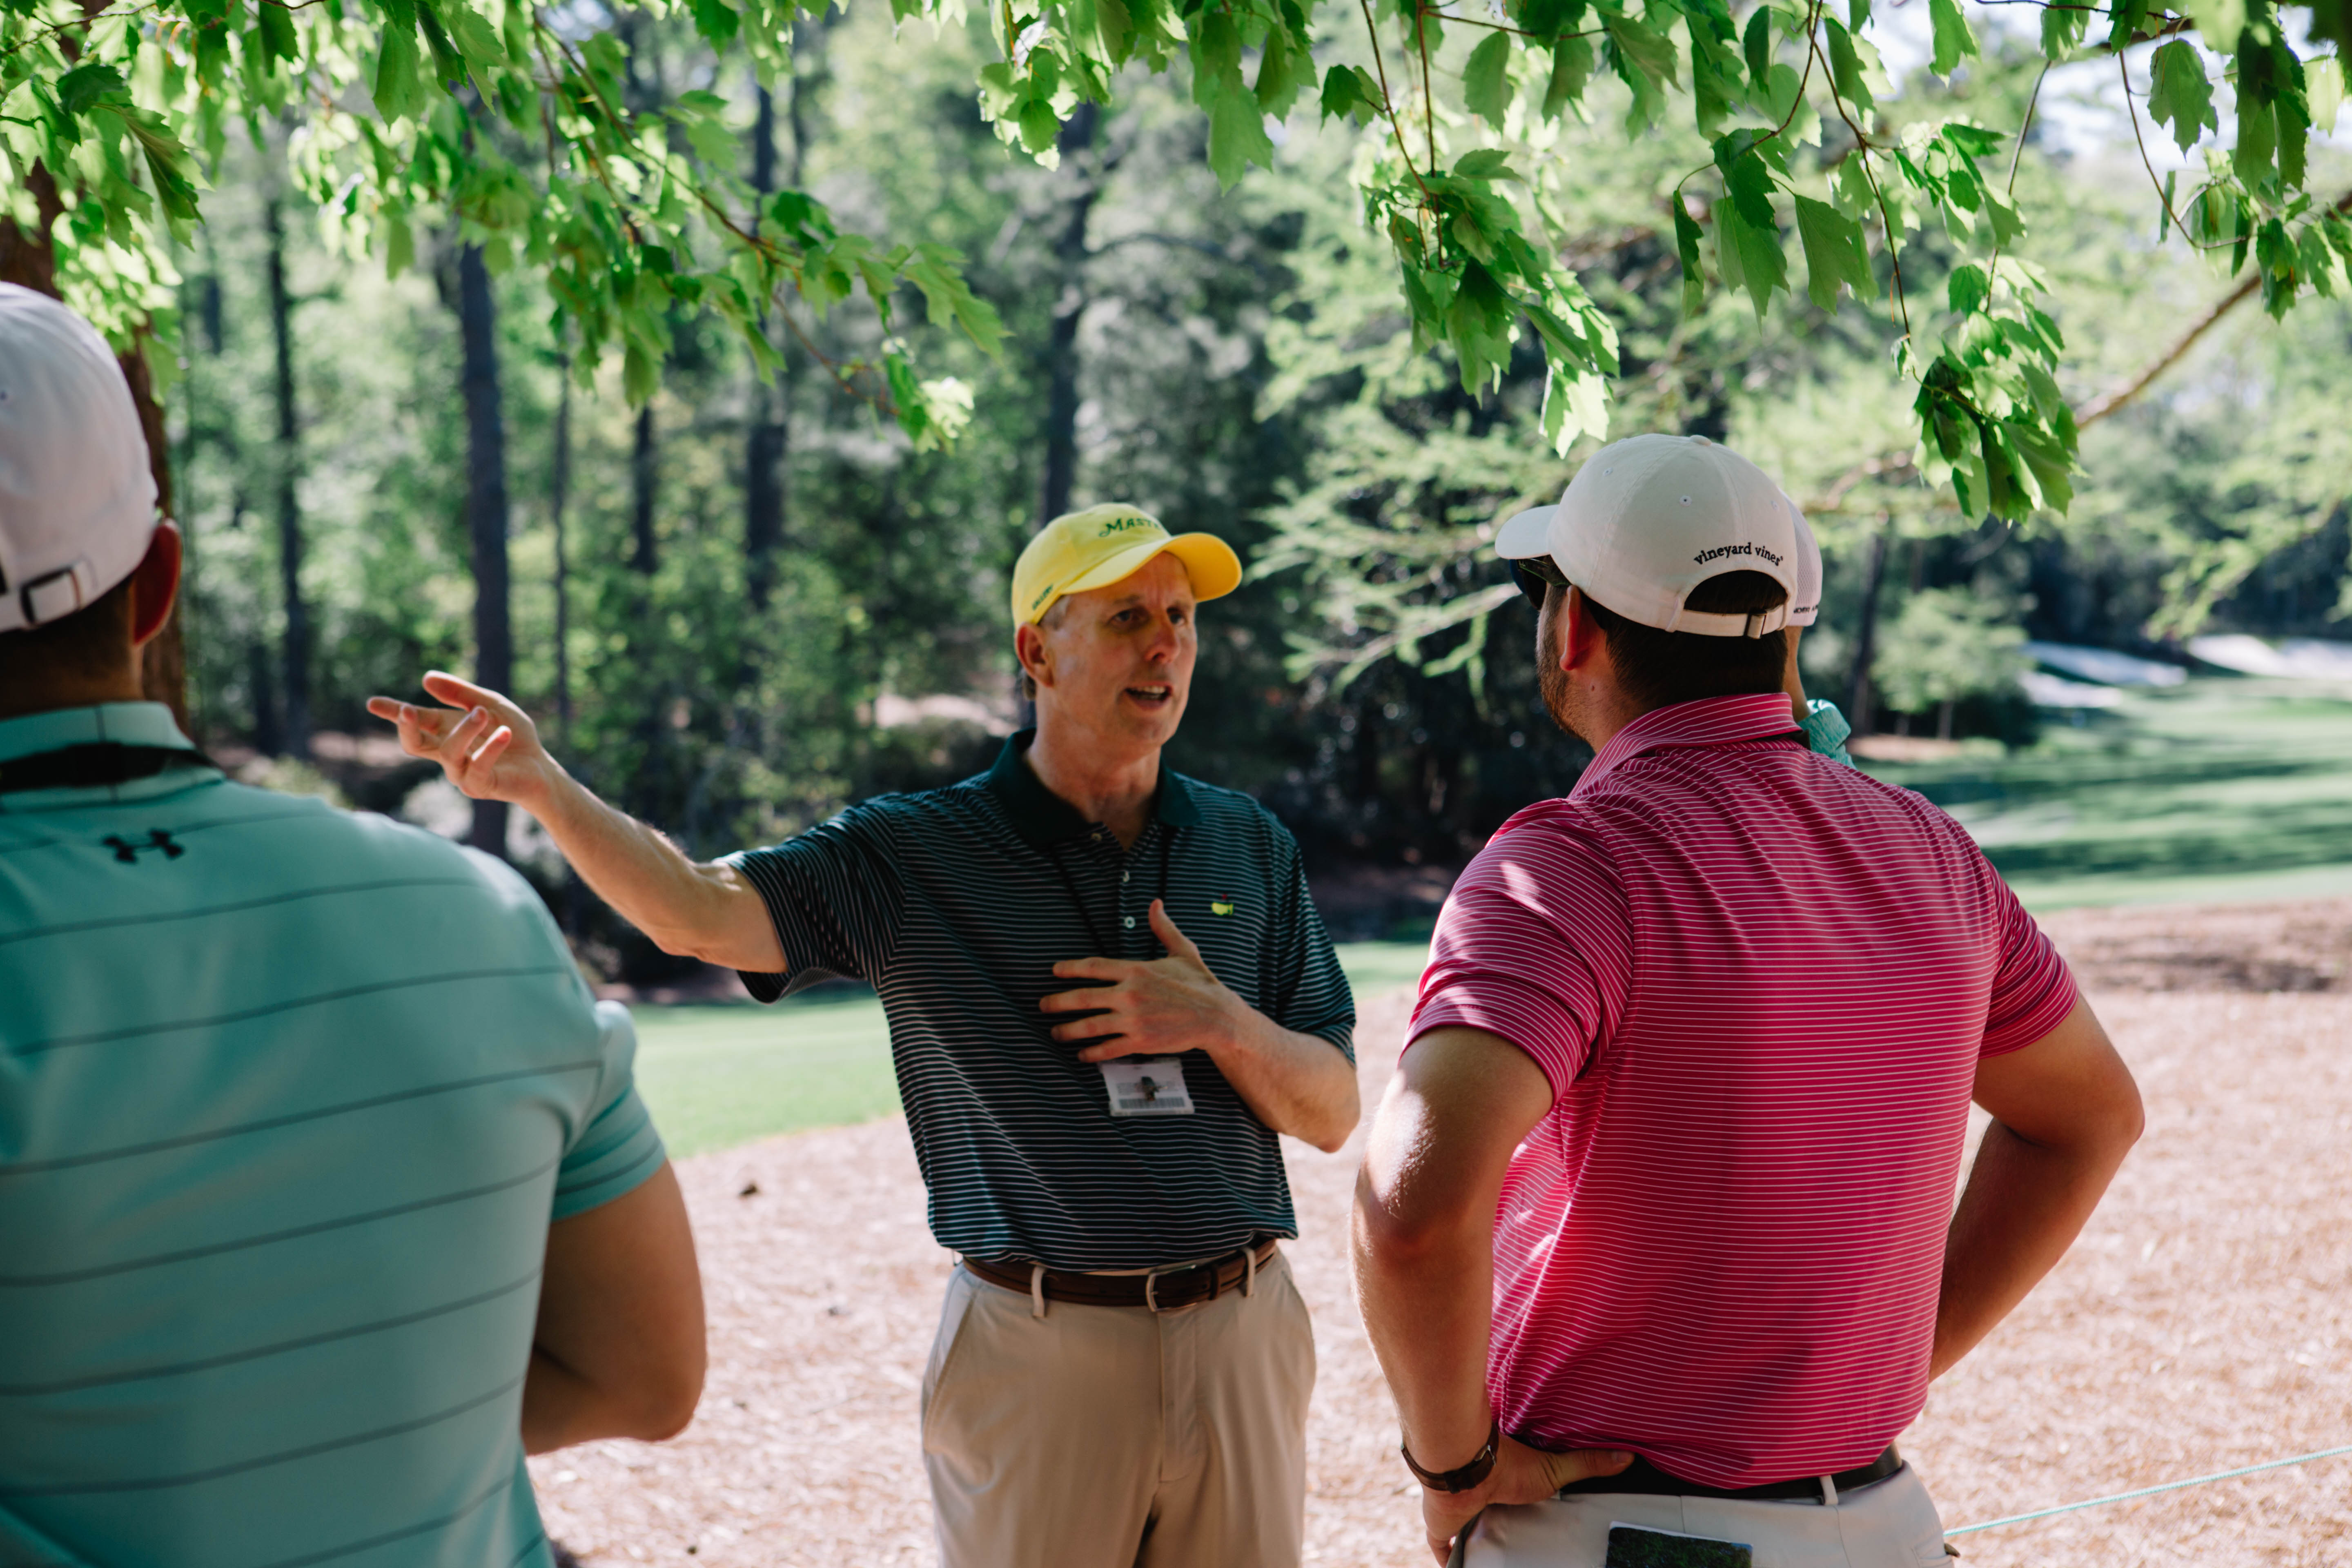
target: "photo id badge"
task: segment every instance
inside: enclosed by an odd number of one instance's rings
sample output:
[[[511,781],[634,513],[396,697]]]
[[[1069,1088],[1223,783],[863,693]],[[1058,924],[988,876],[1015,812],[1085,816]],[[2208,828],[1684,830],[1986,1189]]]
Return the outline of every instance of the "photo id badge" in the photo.
[[[1194,1110],[1184,1079],[1181,1058],[1126,1058],[1098,1063],[1108,1089],[1110,1112],[1114,1118],[1192,1115]]]

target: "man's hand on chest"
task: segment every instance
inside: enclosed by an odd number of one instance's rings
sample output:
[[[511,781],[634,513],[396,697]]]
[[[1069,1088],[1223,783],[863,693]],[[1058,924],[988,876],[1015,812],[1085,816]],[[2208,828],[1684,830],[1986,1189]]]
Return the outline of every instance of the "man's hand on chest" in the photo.
[[[1061,980],[1096,982],[1090,986],[1047,994],[1039,1005],[1045,1013],[1090,1015],[1053,1027],[1052,1037],[1058,1042],[1097,1041],[1077,1054],[1080,1061],[1095,1063],[1129,1056],[1176,1054],[1198,1049],[1215,1057],[1234,1042],[1254,1015],[1246,1003],[1211,971],[1196,945],[1177,928],[1158,899],[1149,907],[1151,929],[1168,951],[1166,957],[1147,962],[1087,956],[1056,963],[1053,973]]]

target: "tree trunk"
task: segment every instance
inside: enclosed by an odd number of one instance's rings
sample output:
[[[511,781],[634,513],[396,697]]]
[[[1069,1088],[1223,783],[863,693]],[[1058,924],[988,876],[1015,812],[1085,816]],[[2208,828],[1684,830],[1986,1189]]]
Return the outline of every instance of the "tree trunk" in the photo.
[[[489,277],[479,247],[464,246],[459,257],[459,310],[463,352],[463,392],[467,431],[468,487],[466,510],[477,589],[475,613],[476,680],[503,693],[512,687],[512,663],[508,547],[509,513],[505,443],[496,348],[496,314]],[[468,841],[477,847],[504,857],[508,812],[505,803],[477,800]]]
[[[26,172],[25,187],[33,198],[36,223],[27,230],[7,216],[0,216],[0,281],[14,283],[58,299],[53,226],[65,208],[54,178],[37,161]],[[118,356],[146,438],[161,517],[174,516],[169,449],[163,407],[155,397],[147,362],[145,331],[141,328],[131,351]],[[164,627],[142,654],[142,695],[169,707],[183,731],[193,733],[186,701],[181,605],[176,602]]]
[[[566,514],[571,458],[571,412],[572,392],[569,354],[562,361],[559,404],[554,423],[550,504],[553,549],[555,699],[558,753],[568,755],[572,712],[568,642],[570,622]]]
[[[1947,742],[1951,741],[1955,703],[1953,700],[1948,699],[1939,704],[1937,737],[1938,741]]]
[[[783,465],[789,441],[789,382],[781,376],[773,385],[753,379],[752,416],[747,438],[745,539],[747,589],[755,610],[765,610],[772,591],[776,552],[782,541],[786,500]],[[772,96],[764,86],[755,86],[757,110],[752,145],[752,185],[759,195],[753,222],[776,187],[775,114]],[[801,158],[795,135],[795,174]]]
[[[1887,542],[1887,521],[1882,518],[1882,531],[1872,539],[1857,631],[1847,712],[1853,733],[1864,736],[1874,731],[1872,679],[1877,613],[1883,582]]]
[[[1064,166],[1076,182],[1063,232],[1054,247],[1059,288],[1052,319],[1047,353],[1047,405],[1040,523],[1045,522],[1070,510],[1075,481],[1079,362],[1076,338],[1087,303],[1085,268],[1091,208],[1098,196],[1099,184],[1084,155],[1093,147],[1099,117],[1097,104],[1082,102],[1060,132],[1059,149]]]
[[[629,563],[631,570],[650,577],[656,570],[657,557],[655,516],[658,475],[658,452],[653,404],[649,401],[637,412],[632,465],[634,550]]]
[[[286,751],[300,758],[310,755],[311,726],[310,678],[310,632],[300,584],[303,541],[298,494],[299,437],[295,395],[290,295],[287,287],[281,205],[274,196],[264,206],[268,244],[268,281],[275,348],[275,385],[277,421],[276,480],[280,573],[285,617],[282,647],[283,739]]]

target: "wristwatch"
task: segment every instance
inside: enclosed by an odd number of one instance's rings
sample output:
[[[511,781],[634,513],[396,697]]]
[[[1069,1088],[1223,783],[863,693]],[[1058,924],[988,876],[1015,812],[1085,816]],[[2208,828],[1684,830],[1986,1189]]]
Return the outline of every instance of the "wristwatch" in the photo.
[[[1423,1486],[1431,1490],[1452,1494],[1475,1489],[1487,1479],[1496,1462],[1501,1435],[1497,1417],[1490,1428],[1490,1434],[1484,1447],[1466,1464],[1444,1472],[1433,1472],[1426,1469],[1414,1459],[1407,1447],[1401,1442],[1400,1453],[1410,1469]]]

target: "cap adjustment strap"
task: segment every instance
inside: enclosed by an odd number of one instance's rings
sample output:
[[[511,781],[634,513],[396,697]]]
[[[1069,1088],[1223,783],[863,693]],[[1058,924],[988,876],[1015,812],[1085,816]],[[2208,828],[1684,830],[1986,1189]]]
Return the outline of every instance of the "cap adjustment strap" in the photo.
[[[24,583],[17,591],[23,629],[29,629],[79,611],[90,601],[89,582],[96,575],[86,557]],[[71,604],[64,602],[66,594],[70,594]]]

